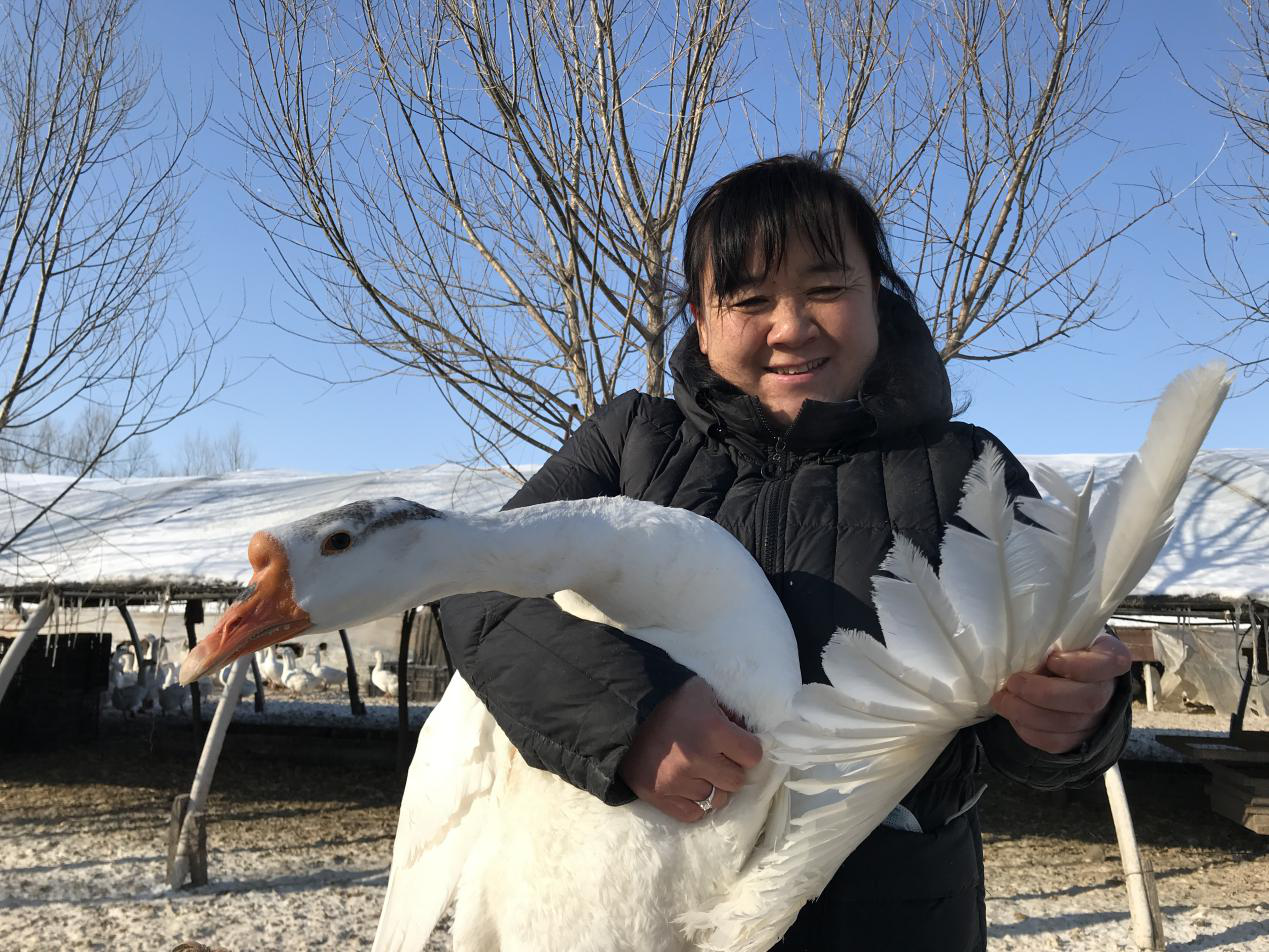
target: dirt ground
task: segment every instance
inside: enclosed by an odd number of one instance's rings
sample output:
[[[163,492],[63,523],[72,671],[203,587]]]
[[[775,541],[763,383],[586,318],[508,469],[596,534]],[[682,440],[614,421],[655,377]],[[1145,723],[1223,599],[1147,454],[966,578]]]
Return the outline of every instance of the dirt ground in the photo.
[[[142,723],[108,730],[94,746],[6,756],[0,763],[0,950],[169,950],[187,939],[239,952],[269,949],[349,949],[368,947],[385,885],[401,785],[391,769],[297,764],[226,755],[217,774],[211,805],[209,886],[172,894],[163,884],[167,818],[172,796],[188,789],[194,758],[158,752]],[[985,833],[990,950],[1132,948],[1118,850],[1101,786],[1069,796],[1040,796],[992,775],[981,808]],[[1206,772],[1184,765],[1126,762],[1124,773],[1139,838],[1156,871],[1170,949],[1269,949],[1269,837],[1258,836],[1210,812],[1205,792]],[[443,934],[436,935],[435,950],[449,947]]]

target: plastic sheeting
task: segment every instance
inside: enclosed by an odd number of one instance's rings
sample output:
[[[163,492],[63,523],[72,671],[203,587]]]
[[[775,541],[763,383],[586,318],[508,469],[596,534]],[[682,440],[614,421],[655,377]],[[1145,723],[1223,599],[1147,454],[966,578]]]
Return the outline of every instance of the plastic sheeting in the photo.
[[[1165,669],[1160,686],[1160,694],[1166,698],[1182,692],[1192,700],[1208,704],[1224,715],[1231,715],[1236,711],[1246,669],[1246,662],[1239,652],[1244,643],[1240,637],[1241,627],[1194,627],[1187,625],[1159,625],[1154,629],[1153,639],[1155,655],[1162,663]],[[1248,701],[1248,712],[1263,714],[1269,710],[1269,680],[1254,673]]]

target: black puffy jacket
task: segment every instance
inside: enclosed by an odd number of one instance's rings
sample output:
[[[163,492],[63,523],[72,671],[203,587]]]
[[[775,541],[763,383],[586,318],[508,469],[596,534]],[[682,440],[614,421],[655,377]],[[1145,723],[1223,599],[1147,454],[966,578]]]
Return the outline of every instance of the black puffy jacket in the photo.
[[[881,637],[869,581],[899,532],[936,564],[943,526],[953,517],[969,465],[992,435],[969,424],[952,421],[949,382],[923,321],[898,297],[882,291],[879,353],[858,399],[836,404],[807,401],[789,430],[778,434],[757,403],[711,374],[690,331],[670,362],[676,380],[674,400],[627,392],[600,410],[507,504],[511,508],[553,500],[624,495],[705,514],[734,534],[758,560],[786,609],[797,637],[804,681],[825,681],[819,654],[834,630],[853,627]],[[999,716],[960,733],[903,803],[902,817],[872,834],[845,863],[819,901],[806,907],[780,949],[984,949],[981,845],[973,802],[981,787],[975,778],[980,748],[1000,772],[1042,790],[1088,784],[1118,758],[1128,734],[1126,677],[1118,686],[1105,726],[1078,751],[1054,756],[1029,747]],[[566,615],[549,598],[525,599],[490,593],[445,599],[441,606],[445,641],[460,672],[528,763],[551,771],[613,805],[633,798],[616,772],[634,734],[651,710],[693,674],[659,650],[618,631]],[[1005,450],[1007,482],[1013,494],[1035,494],[1024,468]]]

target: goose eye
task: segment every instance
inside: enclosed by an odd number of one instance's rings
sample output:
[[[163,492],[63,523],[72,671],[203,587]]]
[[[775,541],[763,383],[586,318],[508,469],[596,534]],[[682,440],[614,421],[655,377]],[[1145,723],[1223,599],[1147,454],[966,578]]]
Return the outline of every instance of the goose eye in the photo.
[[[323,555],[334,554],[345,550],[351,546],[352,542],[352,536],[347,532],[341,530],[330,535],[322,542],[321,551]]]

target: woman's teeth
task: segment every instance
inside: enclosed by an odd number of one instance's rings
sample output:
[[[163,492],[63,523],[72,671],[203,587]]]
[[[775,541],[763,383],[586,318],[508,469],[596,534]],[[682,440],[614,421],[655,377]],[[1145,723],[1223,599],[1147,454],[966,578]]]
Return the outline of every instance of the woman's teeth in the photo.
[[[785,367],[771,368],[771,371],[779,375],[795,375],[809,372],[821,366],[827,362],[827,358],[820,358],[797,366]]]

